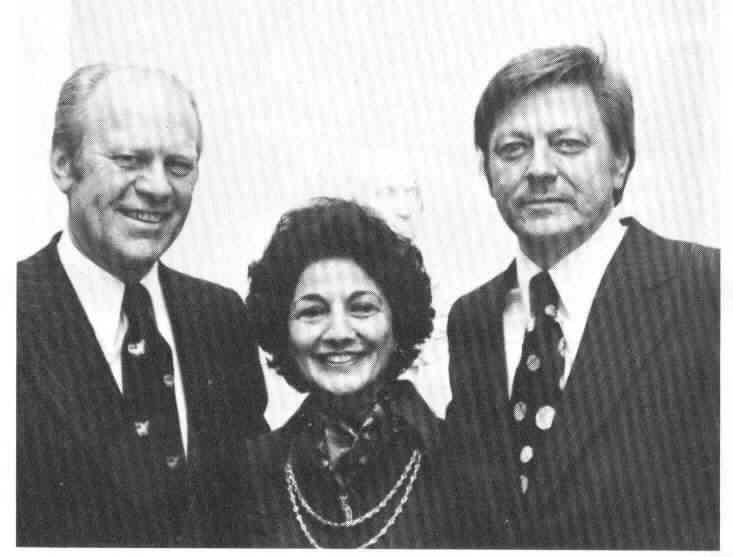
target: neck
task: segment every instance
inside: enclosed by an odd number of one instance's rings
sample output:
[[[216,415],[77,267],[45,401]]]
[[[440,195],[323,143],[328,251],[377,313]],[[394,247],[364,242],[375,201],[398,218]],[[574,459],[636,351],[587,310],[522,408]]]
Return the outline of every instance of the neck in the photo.
[[[570,248],[560,245],[560,246],[548,240],[538,241],[535,238],[531,243],[520,241],[520,248],[527,257],[543,270],[547,270],[568,255],[577,246]]]
[[[71,241],[74,247],[85,257],[96,265],[122,282],[127,284],[139,282],[152,268],[155,262],[146,261],[133,263],[124,261],[119,257],[104,257],[104,254],[97,253],[78,240],[73,231],[69,228]]]
[[[563,259],[586,242],[603,224],[604,220],[597,224],[592,228],[580,228],[562,234],[547,236],[531,236],[519,237],[520,248],[525,255],[542,269],[547,270]]]
[[[380,390],[383,386],[381,382],[375,382],[356,392],[352,393],[338,395],[325,391],[318,391],[313,394],[318,400],[322,408],[330,414],[346,420],[359,422],[362,418],[372,407]]]

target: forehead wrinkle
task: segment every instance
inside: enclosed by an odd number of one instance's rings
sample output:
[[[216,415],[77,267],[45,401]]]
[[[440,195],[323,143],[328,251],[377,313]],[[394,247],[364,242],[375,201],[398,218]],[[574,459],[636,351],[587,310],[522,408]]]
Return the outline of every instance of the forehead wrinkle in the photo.
[[[499,119],[495,130],[497,134],[506,132],[527,135],[523,128],[532,132],[539,132],[544,134],[587,127],[589,132],[595,126],[602,126],[602,122],[595,98],[587,86],[567,84],[539,88],[518,99],[506,109]]]
[[[99,85],[87,102],[86,113],[90,135],[98,130],[103,137],[105,132],[111,136],[116,136],[116,141],[127,141],[137,145],[184,149],[190,149],[195,157],[198,126],[194,110],[186,94],[173,84],[162,77],[155,75],[151,76],[132,74],[131,79],[122,79],[122,75],[113,74]],[[118,72],[125,75],[130,72]]]

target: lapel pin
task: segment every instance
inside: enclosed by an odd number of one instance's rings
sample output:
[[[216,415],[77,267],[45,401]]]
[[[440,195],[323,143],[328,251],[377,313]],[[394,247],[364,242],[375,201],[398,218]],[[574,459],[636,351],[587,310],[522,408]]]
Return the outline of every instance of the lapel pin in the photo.
[[[127,343],[127,350],[130,355],[138,357],[144,355],[146,346],[145,345],[145,339],[141,339],[138,343]]]
[[[149,428],[150,424],[149,419],[145,421],[138,421],[134,422],[136,432],[139,437],[147,437],[149,434]]]
[[[560,356],[565,357],[567,354],[568,347],[566,339],[563,337],[559,340],[558,345],[558,351],[560,355]]]

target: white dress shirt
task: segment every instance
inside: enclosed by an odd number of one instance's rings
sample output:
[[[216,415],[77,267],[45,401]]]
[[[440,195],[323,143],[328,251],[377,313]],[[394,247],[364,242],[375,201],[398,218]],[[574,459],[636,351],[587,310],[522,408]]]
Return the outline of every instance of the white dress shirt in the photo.
[[[567,342],[564,371],[561,384],[567,383],[582,337],[591,307],[602,278],[611,259],[623,239],[626,229],[614,216],[612,212],[598,230],[582,245],[551,267],[548,271],[559,294],[559,301],[557,318]],[[521,357],[523,340],[530,317],[529,282],[542,269],[528,258],[520,249],[516,258],[517,278],[518,286],[508,293],[503,317],[503,325],[507,365],[509,397],[511,397],[514,377]]]
[[[122,344],[128,328],[128,320],[122,309],[122,301],[125,287],[124,283],[88,259],[71,241],[71,236],[67,227],[62,234],[57,246],[61,263],[79,299],[89,321],[119,389],[122,394]],[[156,324],[160,333],[171,348],[174,372],[174,391],[184,450],[187,455],[188,435],[186,405],[176,346],[169,317],[159,278],[157,261],[152,268],[140,281],[148,291],[152,301]]]

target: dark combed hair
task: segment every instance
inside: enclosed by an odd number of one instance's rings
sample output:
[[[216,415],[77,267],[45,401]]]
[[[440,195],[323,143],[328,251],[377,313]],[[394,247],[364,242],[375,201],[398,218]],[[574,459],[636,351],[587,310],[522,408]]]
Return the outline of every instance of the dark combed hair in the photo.
[[[287,380],[290,385],[300,391],[307,391],[311,388],[289,354],[289,312],[296,286],[303,272],[310,264],[324,259],[341,258],[354,260],[380,288],[390,306],[396,349],[382,378],[388,381],[395,378],[412,364],[419,353],[419,347],[432,333],[434,311],[431,305],[431,288],[420,251],[410,240],[396,233],[373,211],[355,202],[325,197],[312,200],[309,205],[289,211],[281,217],[261,259],[249,265],[250,285],[246,303],[254,334],[260,347],[271,355],[268,364]]]
[[[474,121],[474,142],[477,149],[481,151],[486,162],[489,155],[489,139],[499,117],[511,104],[533,91],[546,87],[562,84],[587,85],[593,94],[614,153],[618,156],[629,155],[629,164],[624,181],[624,188],[613,192],[615,205],[621,201],[627,180],[635,160],[634,116],[633,97],[628,83],[624,77],[612,71],[604,58],[589,48],[576,45],[531,50],[511,60],[496,73],[483,92],[476,109]]]

